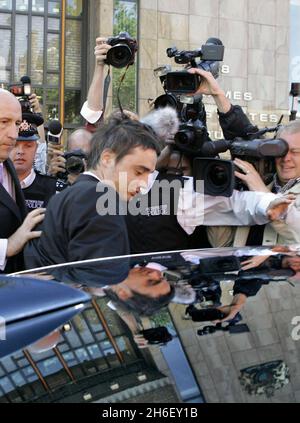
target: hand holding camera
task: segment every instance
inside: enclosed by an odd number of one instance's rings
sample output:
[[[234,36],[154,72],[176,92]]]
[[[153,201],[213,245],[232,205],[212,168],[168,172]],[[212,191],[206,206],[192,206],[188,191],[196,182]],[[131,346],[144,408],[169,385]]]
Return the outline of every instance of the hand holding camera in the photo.
[[[202,94],[206,95],[217,96],[221,94],[224,94],[224,92],[220,87],[217,81],[214,77],[211,72],[206,71],[200,68],[192,68],[187,71],[191,74],[198,75],[201,77],[201,82],[198,90],[192,95],[198,94]]]
[[[34,113],[42,113],[42,109],[41,109],[39,101],[37,95],[34,93],[32,93],[29,97],[29,101],[31,105],[31,107]]]
[[[61,149],[61,146],[51,145],[49,143],[48,150],[48,156],[50,160],[49,165],[48,172],[51,176],[55,176],[55,177],[60,173],[66,173],[66,160],[64,157],[64,153]]]
[[[239,168],[235,171],[235,176],[241,180],[245,184],[246,184],[250,191],[253,191],[270,193],[270,191],[267,187],[263,181],[261,177],[255,168],[252,164],[246,161],[236,158],[233,163]]]
[[[94,52],[95,54],[96,60],[96,64],[100,66],[104,66],[107,56],[108,51],[111,49],[111,45],[107,44],[107,39],[103,37],[98,37],[96,40],[96,44]]]

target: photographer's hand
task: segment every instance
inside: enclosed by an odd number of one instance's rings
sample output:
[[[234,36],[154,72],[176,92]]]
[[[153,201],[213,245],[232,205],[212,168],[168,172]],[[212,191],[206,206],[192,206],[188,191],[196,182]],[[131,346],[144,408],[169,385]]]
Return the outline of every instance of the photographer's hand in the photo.
[[[201,82],[200,86],[198,90],[195,94],[199,94],[210,95],[213,97],[216,104],[220,113],[227,113],[231,109],[231,105],[230,101],[226,97],[225,92],[221,89],[218,83],[211,73],[197,68],[192,68],[187,71],[192,74],[198,74],[201,78]]]
[[[264,183],[258,172],[256,170],[254,166],[246,161],[241,160],[237,158],[234,160],[234,164],[244,172],[244,173],[239,172],[235,170],[235,176],[239,178],[241,180],[246,184],[250,191],[263,192],[270,193],[270,191]]]
[[[60,147],[52,146],[49,145],[48,149],[48,153],[50,161],[49,162],[48,174],[52,176],[56,176],[59,172],[65,173],[66,171],[65,167],[66,159],[65,160],[63,151],[61,151]]]
[[[41,109],[39,101],[37,95],[34,93],[32,93],[29,97],[29,101],[34,112],[35,113],[42,113],[42,109]]]
[[[94,52],[95,53],[96,61],[96,66],[104,66],[107,54],[107,53],[111,47],[108,43],[107,45],[107,39],[102,37],[98,37],[96,40],[96,44]]]

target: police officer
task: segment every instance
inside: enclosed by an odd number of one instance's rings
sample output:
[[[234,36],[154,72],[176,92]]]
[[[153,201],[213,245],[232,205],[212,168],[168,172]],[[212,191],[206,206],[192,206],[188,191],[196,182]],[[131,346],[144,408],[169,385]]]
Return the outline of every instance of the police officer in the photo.
[[[65,187],[64,184],[56,179],[49,176],[43,175],[35,170],[33,166],[36,153],[38,146],[37,142],[39,138],[35,118],[34,114],[30,115],[26,115],[26,120],[24,119],[20,125],[19,132],[15,148],[11,152],[10,157],[16,170],[25,199],[28,212],[38,208],[46,208],[50,198]]]

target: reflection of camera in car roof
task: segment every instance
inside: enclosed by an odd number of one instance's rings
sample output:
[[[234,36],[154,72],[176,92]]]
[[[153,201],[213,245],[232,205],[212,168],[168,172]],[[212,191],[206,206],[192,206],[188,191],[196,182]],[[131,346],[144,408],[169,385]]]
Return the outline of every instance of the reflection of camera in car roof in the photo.
[[[108,51],[107,56],[105,63],[112,66],[116,68],[123,68],[130,65],[134,64],[135,59],[135,55],[137,51],[137,41],[130,36],[127,32],[120,32],[119,36],[109,38],[106,43],[112,46],[110,50]]]

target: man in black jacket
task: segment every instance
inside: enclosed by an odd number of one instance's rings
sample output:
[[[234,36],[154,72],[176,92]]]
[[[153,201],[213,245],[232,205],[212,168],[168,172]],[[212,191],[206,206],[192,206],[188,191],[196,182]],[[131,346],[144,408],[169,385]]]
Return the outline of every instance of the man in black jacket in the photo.
[[[28,240],[40,235],[40,232],[33,232],[32,229],[43,219],[43,210],[36,211],[26,217],[26,208],[21,188],[13,166],[8,157],[15,144],[18,133],[18,128],[21,122],[21,107],[19,102],[12,94],[7,91],[0,89],[0,272],[10,273],[24,269],[22,250]]]
[[[152,132],[139,122],[126,121],[114,122],[105,125],[97,132],[92,140],[92,147],[88,162],[88,171],[81,175],[73,185],[51,199],[48,205],[41,238],[26,248],[26,263],[28,268],[47,266],[65,263],[76,262],[71,266],[58,266],[51,272],[59,281],[77,283],[96,288],[110,287],[117,295],[120,300],[126,301],[138,294],[137,308],[142,302],[142,295],[149,301],[165,298],[167,303],[173,298],[172,289],[159,271],[140,268],[130,270],[127,259],[88,263],[80,263],[86,260],[130,255],[127,230],[124,218],[128,202],[147,184],[149,175],[155,170],[158,151],[156,140]]]

